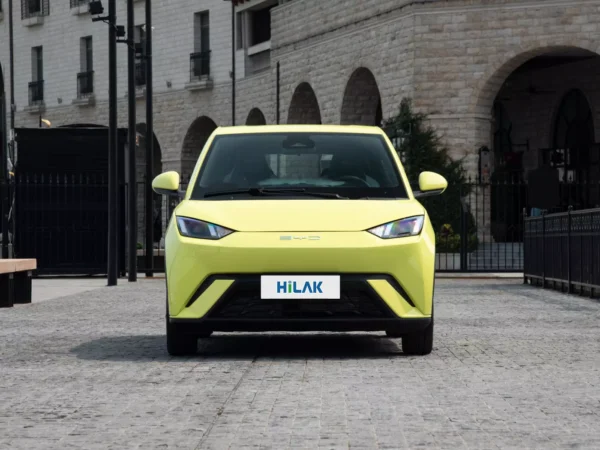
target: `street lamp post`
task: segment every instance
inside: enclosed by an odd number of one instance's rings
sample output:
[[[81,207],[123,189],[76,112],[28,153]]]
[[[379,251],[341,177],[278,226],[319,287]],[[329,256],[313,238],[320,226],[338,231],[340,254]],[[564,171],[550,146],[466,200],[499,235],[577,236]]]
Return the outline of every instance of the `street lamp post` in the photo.
[[[232,50],[232,125],[235,126],[236,122],[236,110],[235,106],[236,102],[236,63],[235,40],[235,2],[232,0],[231,3],[231,28],[232,38],[231,42]]]
[[[154,143],[153,122],[153,85],[152,62],[152,21],[151,0],[146,0],[145,6],[146,24],[145,22],[146,40],[145,62],[146,67],[146,153],[145,210],[146,264],[146,277],[153,277],[154,258],[153,227],[153,193],[151,184],[154,170],[154,163],[153,159],[154,155],[153,147]]]
[[[124,27],[116,26],[116,0],[108,0],[108,17],[93,17],[92,21],[103,21],[109,24],[108,42],[109,70],[109,127],[108,138],[109,142],[108,149],[108,246],[107,283],[109,287],[117,285],[118,275],[118,225],[118,203],[119,199],[118,192],[118,182],[117,125],[117,65],[116,50],[117,38],[124,35]],[[93,15],[100,15],[104,10],[101,1],[90,1],[89,6],[89,12]]]
[[[108,0],[109,45],[108,49],[109,57],[109,156],[108,160],[109,170],[109,187],[108,191],[109,197],[109,203],[108,220],[109,224],[108,233],[108,285],[113,286],[117,284],[118,273],[117,242],[117,192],[118,188],[117,157],[117,102],[116,91],[117,87],[116,46],[117,42],[116,29],[116,0]]]
[[[128,187],[128,281],[133,282],[137,281],[137,191],[136,168],[136,150],[137,146],[136,117],[135,78],[135,65],[134,30],[134,9],[133,0],[127,0],[127,29],[128,59]]]
[[[118,182],[117,123],[117,82],[116,43],[124,43],[128,45],[128,105],[129,109],[128,126],[128,177],[129,181],[128,200],[128,277],[129,281],[137,281],[137,239],[136,178],[135,155],[137,143],[136,136],[135,85],[134,15],[133,0],[127,0],[127,39],[117,39],[126,36],[125,27],[116,25],[116,9],[115,0],[109,0],[109,11],[107,17],[99,17],[104,11],[101,0],[92,0],[89,4],[89,12],[93,16],[92,21],[102,21],[108,23],[109,27],[109,211],[108,286],[117,285],[118,265],[118,215],[119,207]]]
[[[236,120],[235,116],[236,108],[236,61],[235,38],[235,10],[236,0],[223,0],[231,3],[231,55],[232,61],[231,63],[232,67],[231,74],[232,84],[231,91],[232,113],[232,125],[235,126]]]
[[[14,150],[15,146],[14,135],[15,118],[14,83],[14,44],[13,11],[13,0],[9,0],[9,43],[10,87],[10,126],[7,146],[6,125],[6,121],[2,125],[4,133],[2,146],[5,150],[2,154],[2,160],[0,166],[1,178],[4,182],[4,191],[2,194],[2,245],[1,252],[2,258],[9,258],[9,215],[11,191],[10,186],[11,185],[8,164],[9,158],[14,157]],[[4,103],[1,108],[6,108],[6,97],[4,94]]]

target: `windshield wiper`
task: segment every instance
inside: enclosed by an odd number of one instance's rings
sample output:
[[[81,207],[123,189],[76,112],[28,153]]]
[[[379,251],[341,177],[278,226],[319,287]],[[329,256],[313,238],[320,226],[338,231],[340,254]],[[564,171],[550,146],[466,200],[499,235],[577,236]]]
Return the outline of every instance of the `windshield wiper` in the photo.
[[[305,190],[307,189],[299,188],[279,189],[259,188],[248,188],[250,189],[230,190],[208,192],[204,196],[204,198],[227,195],[246,194],[253,196],[285,195],[290,194],[296,194],[324,198],[345,199],[349,199],[336,193],[312,192]]]

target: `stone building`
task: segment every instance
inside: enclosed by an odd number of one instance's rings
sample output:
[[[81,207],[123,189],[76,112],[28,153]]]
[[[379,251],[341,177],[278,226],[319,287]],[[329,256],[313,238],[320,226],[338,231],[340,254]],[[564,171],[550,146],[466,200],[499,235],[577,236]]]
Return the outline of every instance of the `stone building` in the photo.
[[[600,0],[235,0],[236,100],[236,124],[286,123],[375,124],[395,113],[403,97],[411,97],[416,108],[426,113],[456,158],[464,158],[465,167],[475,177],[479,172],[479,148],[486,147],[492,151],[492,171],[507,170],[526,181],[529,171],[553,160],[564,178],[593,185],[563,201],[582,208],[599,204],[600,155],[596,142],[600,127],[599,39],[600,25]],[[155,136],[158,143],[156,170],[175,170],[189,176],[204,141],[216,126],[231,125],[231,2],[220,0],[154,0],[153,20]],[[15,0],[15,85],[18,126],[36,126],[40,112],[56,126],[78,123],[107,124],[107,30],[105,24],[91,21],[83,0],[23,0],[23,7]],[[119,124],[126,127],[126,49],[119,44]],[[6,0],[2,0],[4,17],[0,22],[0,63],[8,86],[8,32]],[[143,74],[140,70],[138,107],[139,131],[144,134]],[[144,25],[144,1],[136,2],[136,23]],[[118,24],[125,24],[125,1],[118,0]],[[144,27],[138,27],[136,41],[143,40]],[[144,163],[142,149],[139,160],[141,177]],[[93,71],[93,82],[86,74]],[[42,99],[39,91],[43,79]]]

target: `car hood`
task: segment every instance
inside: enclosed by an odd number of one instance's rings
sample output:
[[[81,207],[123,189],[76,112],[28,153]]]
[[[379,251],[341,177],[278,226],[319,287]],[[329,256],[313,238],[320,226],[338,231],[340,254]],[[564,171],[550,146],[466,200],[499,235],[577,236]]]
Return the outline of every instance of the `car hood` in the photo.
[[[365,230],[391,221],[424,213],[424,208],[415,200],[341,200],[325,199],[264,200],[229,200],[225,201],[189,200],[181,201],[174,214],[198,219],[223,226],[237,231],[256,232],[268,232],[291,231],[299,232],[320,231],[337,231],[341,232]]]

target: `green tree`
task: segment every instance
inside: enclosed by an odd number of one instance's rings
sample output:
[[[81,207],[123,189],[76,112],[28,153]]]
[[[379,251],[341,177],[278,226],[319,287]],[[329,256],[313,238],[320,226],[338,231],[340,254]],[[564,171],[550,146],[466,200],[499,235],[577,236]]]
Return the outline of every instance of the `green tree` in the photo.
[[[418,190],[418,178],[420,173],[424,171],[432,171],[444,176],[448,182],[448,189],[441,196],[426,197],[419,200],[428,211],[437,236],[438,252],[447,251],[458,251],[460,244],[459,236],[461,224],[461,197],[468,195],[471,190],[471,185],[463,168],[462,160],[452,159],[435,130],[427,124],[427,115],[420,113],[414,113],[410,99],[404,98],[401,102],[398,114],[384,121],[382,127],[396,144],[396,148],[402,161],[413,190]],[[469,213],[467,221],[467,227],[469,234],[469,248],[476,246],[475,229],[473,217]],[[398,142],[397,137],[403,138]]]

